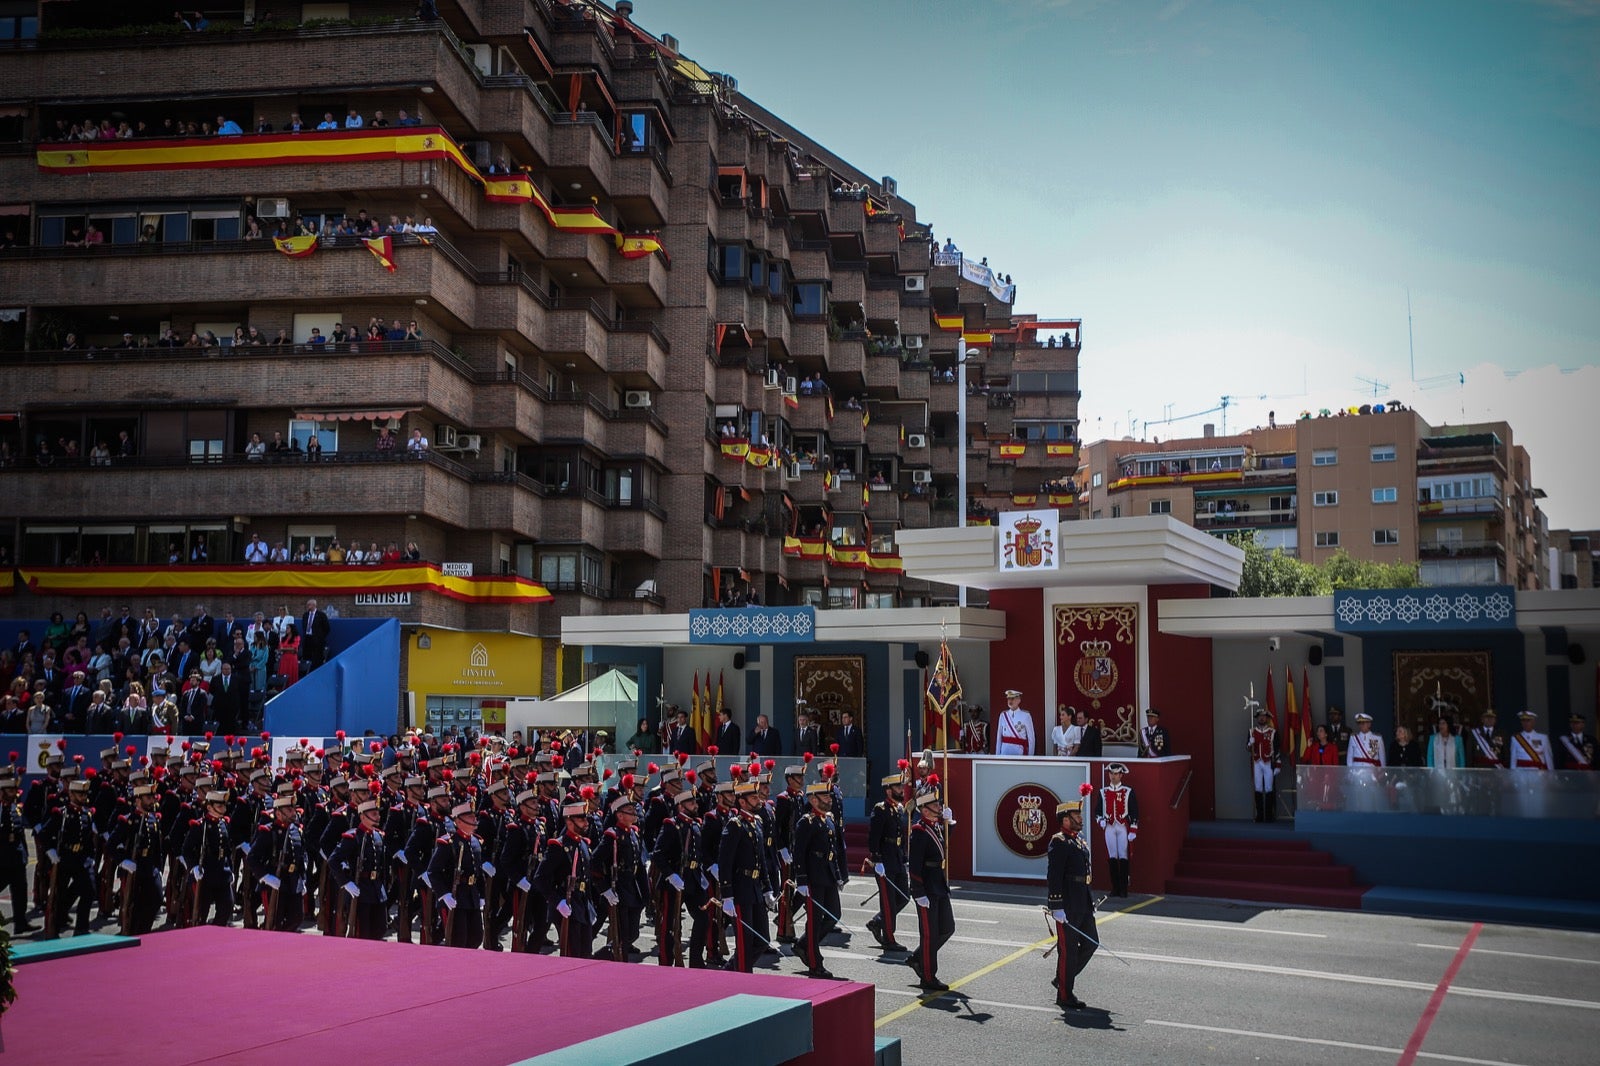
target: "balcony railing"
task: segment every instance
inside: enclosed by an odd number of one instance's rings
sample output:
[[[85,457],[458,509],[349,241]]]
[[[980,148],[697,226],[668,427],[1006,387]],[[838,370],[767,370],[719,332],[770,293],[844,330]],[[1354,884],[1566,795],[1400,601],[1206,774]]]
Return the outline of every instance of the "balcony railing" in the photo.
[[[1496,556],[1504,559],[1505,547],[1503,542],[1492,540],[1453,541],[1422,542],[1418,546],[1420,558],[1470,558]]]
[[[91,457],[52,455],[48,463],[40,463],[35,456],[22,457],[12,463],[0,466],[0,475],[42,471],[57,472],[72,470],[112,473],[123,470],[242,468],[251,469],[277,468],[297,465],[312,468],[331,466],[412,464],[419,463],[441,469],[463,479],[474,480],[473,471],[464,464],[431,450],[415,455],[405,452],[403,442],[396,440],[396,452],[379,452],[371,450],[323,451],[314,460],[302,451],[255,459],[238,452],[203,455],[141,455],[97,460]]]
[[[466,361],[440,342],[426,339],[407,341],[365,341],[337,344],[273,344],[213,347],[161,346],[124,348],[120,347],[94,347],[66,350],[0,351],[0,365],[23,365],[61,363],[174,362],[193,366],[197,360],[214,358],[234,362],[249,359],[281,359],[306,356],[321,357],[350,354],[385,354],[426,353],[467,377],[477,380],[481,377]]]

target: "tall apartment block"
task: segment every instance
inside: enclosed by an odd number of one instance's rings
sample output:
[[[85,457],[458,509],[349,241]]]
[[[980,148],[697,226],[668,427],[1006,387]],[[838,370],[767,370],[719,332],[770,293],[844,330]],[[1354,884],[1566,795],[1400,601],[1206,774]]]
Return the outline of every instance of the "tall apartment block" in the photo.
[[[1386,562],[1419,561],[1422,582],[1432,585],[1506,583],[1521,589],[1552,588],[1546,528],[1526,449],[1515,443],[1507,422],[1432,427],[1414,410],[1370,405],[1220,437],[1208,426],[1203,437],[1157,441],[1101,440],[1088,445],[1079,477],[1079,518],[1104,518],[1165,513],[1215,534],[1252,531],[1260,544],[1320,563],[1342,548],[1357,558]]]
[[[0,5],[0,420],[0,480],[7,502],[0,547],[25,576],[13,614],[99,607],[109,596],[61,573],[75,567],[170,569],[245,561],[253,538],[296,559],[372,544],[473,573],[538,582],[550,597],[463,595],[430,586],[380,604],[340,598],[341,613],[398,615],[406,623],[557,638],[563,615],[660,613],[752,601],[841,607],[914,606],[954,600],[955,591],[902,575],[893,532],[959,520],[958,447],[969,447],[969,494],[979,514],[1005,501],[1047,506],[1076,472],[1078,323],[1014,316],[1011,281],[935,238],[892,178],[870,177],[685,56],[674,38],[641,30],[628,3],[480,2],[389,3],[226,5],[177,23],[166,8],[59,2]],[[170,575],[135,595],[137,605],[190,612],[195,594]],[[211,595],[213,610],[256,608],[263,597]],[[969,425],[956,425],[964,377]]]

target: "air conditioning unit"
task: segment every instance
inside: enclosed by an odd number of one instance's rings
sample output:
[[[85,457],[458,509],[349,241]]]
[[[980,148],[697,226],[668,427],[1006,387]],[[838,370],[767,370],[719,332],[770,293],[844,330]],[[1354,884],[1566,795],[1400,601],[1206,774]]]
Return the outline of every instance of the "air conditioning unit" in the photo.
[[[893,197],[897,196],[897,180],[889,176],[884,176],[881,181],[881,189],[884,196],[889,197]]]
[[[287,198],[278,197],[274,198],[257,198],[255,213],[258,218],[265,219],[287,219],[290,214],[290,204]]]
[[[927,447],[927,438],[925,434],[907,434],[907,448],[919,449]]]
[[[482,449],[482,436],[475,434],[464,434],[458,437],[458,447],[464,453],[468,453],[474,457],[478,456]]]
[[[786,464],[784,469],[786,481],[798,481],[801,477],[801,468],[799,462],[797,461]]]
[[[447,425],[440,425],[437,430],[435,445],[442,448],[455,448],[457,444],[457,431],[455,427]]]
[[[624,396],[624,405],[628,408],[650,408],[652,404],[652,396],[648,391],[638,390],[627,390]]]
[[[798,383],[797,378],[791,376],[786,378],[785,385],[785,391],[792,395],[798,393]]]
[[[777,368],[769,368],[766,372],[766,386],[770,388],[779,388],[781,383],[780,373]]]
[[[674,36],[670,34],[662,34],[659,39],[664,47],[675,53],[680,50],[680,41]]]
[[[931,470],[912,470],[911,475],[912,483],[930,483],[933,479],[933,474]]]
[[[909,350],[919,350],[923,348],[925,344],[925,338],[921,335],[908,335],[902,338],[902,343],[905,348]]]
[[[904,285],[905,291],[912,292],[923,292],[926,288],[926,277],[923,275],[908,275],[904,277]]]

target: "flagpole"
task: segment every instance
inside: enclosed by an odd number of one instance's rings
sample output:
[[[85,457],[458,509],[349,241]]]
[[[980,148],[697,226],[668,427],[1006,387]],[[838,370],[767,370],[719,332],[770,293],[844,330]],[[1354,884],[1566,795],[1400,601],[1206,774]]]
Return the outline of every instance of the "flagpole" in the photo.
[[[949,702],[940,711],[940,725],[942,745],[942,766],[940,800],[942,810],[948,806],[945,798],[949,795],[948,788],[949,775],[948,766],[949,742]],[[946,837],[942,858],[942,867],[948,887],[948,870],[950,842],[950,828],[947,822],[945,829]],[[948,655],[947,630],[945,619],[941,618],[941,656]],[[956,676],[955,665],[951,654],[949,660],[952,678]],[[961,586],[961,591],[963,602],[965,597],[965,586]],[[962,430],[964,435],[965,428],[963,423]],[[963,457],[965,452],[964,446],[962,451]]]

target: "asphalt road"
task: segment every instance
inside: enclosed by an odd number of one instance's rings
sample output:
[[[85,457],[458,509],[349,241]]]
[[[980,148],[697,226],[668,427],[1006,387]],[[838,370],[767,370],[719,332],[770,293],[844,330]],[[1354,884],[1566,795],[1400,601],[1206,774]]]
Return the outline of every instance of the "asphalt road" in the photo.
[[[1600,934],[1329,911],[1281,909],[1190,898],[1140,897],[1105,901],[1097,918],[1103,946],[1076,983],[1089,1009],[1065,1013],[1055,1007],[1041,890],[956,886],[956,935],[941,954],[940,977],[952,991],[920,997],[902,953],[883,954],[865,930],[872,880],[856,878],[843,891],[843,922],[855,932],[825,941],[825,965],[839,978],[875,984],[877,1033],[900,1038],[905,1064],[1059,1065],[1066,1056],[1085,1056],[1097,1066],[1143,1063],[1220,1064],[1512,1063],[1527,1066],[1590,1063],[1600,1058]],[[789,955],[763,958],[760,969],[798,975],[804,965]],[[899,940],[910,948],[917,941],[909,910],[902,913]],[[638,945],[648,952],[652,940],[647,928]]]

